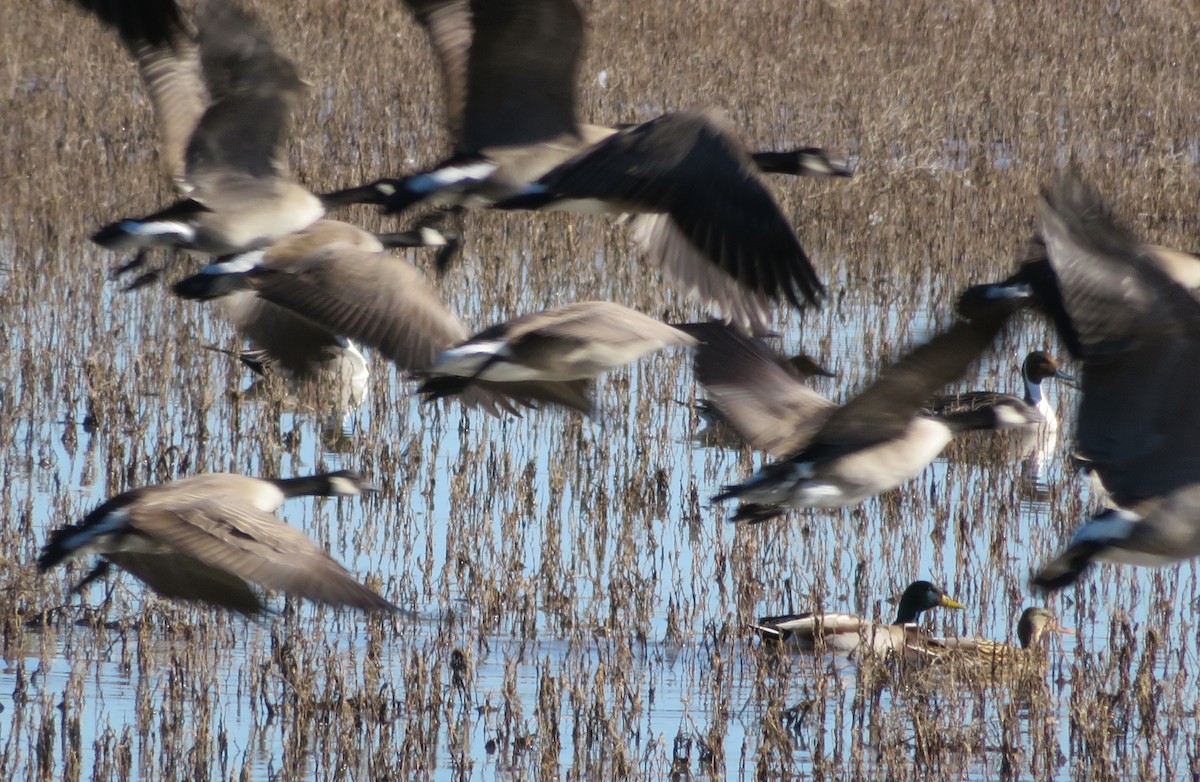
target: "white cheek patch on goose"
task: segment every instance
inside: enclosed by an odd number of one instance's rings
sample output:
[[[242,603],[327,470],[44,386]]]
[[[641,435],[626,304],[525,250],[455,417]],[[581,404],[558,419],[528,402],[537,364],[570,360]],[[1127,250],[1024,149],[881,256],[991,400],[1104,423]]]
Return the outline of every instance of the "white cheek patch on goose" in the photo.
[[[451,165],[426,173],[413,176],[406,181],[406,188],[415,193],[428,193],[463,184],[476,184],[482,182],[496,170],[496,163],[482,161],[463,165]]]
[[[433,228],[425,227],[421,227],[418,232],[421,241],[426,246],[444,246],[448,244],[448,240],[442,232]]]
[[[195,229],[188,224],[175,221],[159,221],[143,222],[127,220],[120,223],[119,227],[128,234],[140,236],[177,236],[186,241],[192,241],[195,237]]]
[[[238,274],[248,272],[260,266],[264,255],[264,251],[260,250],[239,254],[210,264],[202,269],[200,273],[208,275]]]

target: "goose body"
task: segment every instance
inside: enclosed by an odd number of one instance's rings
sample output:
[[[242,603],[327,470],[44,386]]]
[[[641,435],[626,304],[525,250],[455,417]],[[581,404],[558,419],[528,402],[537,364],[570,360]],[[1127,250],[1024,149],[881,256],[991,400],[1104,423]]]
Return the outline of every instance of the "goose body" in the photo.
[[[261,479],[226,473],[204,474],[125,492],[102,503],[79,523],[52,531],[37,564],[44,571],[64,561],[95,554],[133,574],[163,596],[204,602],[248,614],[256,613],[265,607],[250,583],[332,605],[347,605],[366,610],[392,610],[393,605],[362,585],[308,537],[273,515],[287,498],[306,495],[355,496],[369,488],[355,473],[339,472],[294,479]],[[103,573],[108,565],[101,565],[84,583]]]
[[[907,587],[900,599],[895,620],[892,624],[879,624],[852,614],[815,612],[761,618],[749,627],[763,637],[764,643],[779,644],[804,652],[823,651],[847,653],[863,650],[880,655],[893,654],[919,643],[928,633],[915,624],[922,612],[938,606],[959,609],[964,606],[945,594],[943,590],[928,581],[915,581]]]
[[[590,414],[593,406],[588,392],[590,381],[600,373],[628,363],[651,352],[671,346],[690,346],[696,341],[688,334],[620,305],[607,302],[584,302],[523,316],[492,327],[443,352],[427,371],[421,391],[434,398],[456,394],[475,387],[507,395],[525,405],[538,400],[557,403]]]
[[[757,522],[772,518],[793,507],[835,508],[854,504],[906,482],[920,473],[949,443],[956,432],[974,428],[1025,424],[1028,420],[1022,412],[1002,405],[993,410],[938,418],[922,413],[922,405],[933,391],[959,378],[1001,330],[1007,315],[995,315],[957,323],[894,364],[860,394],[832,413],[808,443],[790,458],[768,466],[741,484],[726,487],[713,501],[736,498],[743,502],[732,520]]]

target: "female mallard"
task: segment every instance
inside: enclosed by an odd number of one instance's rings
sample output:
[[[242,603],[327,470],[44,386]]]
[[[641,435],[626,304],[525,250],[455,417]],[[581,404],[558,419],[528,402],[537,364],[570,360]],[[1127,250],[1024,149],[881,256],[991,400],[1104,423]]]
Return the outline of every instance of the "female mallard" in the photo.
[[[815,612],[760,618],[756,624],[749,625],[768,643],[788,644],[802,651],[830,651],[846,653],[853,652],[865,646],[875,653],[885,655],[918,643],[925,632],[914,623],[922,612],[938,606],[962,610],[963,605],[946,595],[943,590],[928,581],[920,580],[910,584],[900,598],[895,621],[889,625],[876,623],[852,614]]]
[[[1051,610],[1040,607],[1029,607],[1023,611],[1017,625],[1018,646],[981,637],[956,637],[926,638],[918,649],[922,655],[932,660],[961,662],[965,664],[993,667],[1010,666],[1035,659],[1033,655],[1040,655],[1044,644],[1049,638],[1051,633],[1074,634],[1073,630],[1060,626]]]

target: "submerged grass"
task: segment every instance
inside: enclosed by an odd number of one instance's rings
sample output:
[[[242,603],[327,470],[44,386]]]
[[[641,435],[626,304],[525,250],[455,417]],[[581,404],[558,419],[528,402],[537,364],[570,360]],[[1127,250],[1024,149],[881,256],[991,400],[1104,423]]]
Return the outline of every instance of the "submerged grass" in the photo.
[[[104,272],[121,260],[87,243],[88,232],[117,215],[148,212],[170,196],[157,167],[149,107],[116,38],[61,1],[35,0],[7,13],[0,34],[0,226],[0,513],[0,778],[90,779],[780,777],[1183,779],[1199,774],[1195,567],[1157,572],[1102,568],[1055,606],[1081,636],[1029,686],[766,653],[741,628],[758,614],[820,607],[889,616],[884,599],[915,577],[934,577],[971,609],[932,621],[942,629],[1005,637],[1025,604],[1028,569],[1062,541],[1090,503],[1063,466],[1068,430],[1052,460],[1049,487],[1030,489],[1015,463],[940,463],[905,489],[844,513],[793,514],[786,523],[733,530],[706,498],[759,462],[751,454],[692,449],[691,379],[685,354],[655,356],[600,383],[596,422],[548,411],[502,420],[412,401],[412,387],[376,360],[370,398],[335,451],[322,436],[323,417],[241,397],[247,379],[235,362],[200,348],[234,341],[213,313],[150,288],[122,295]],[[843,400],[889,358],[946,318],[958,289],[1008,270],[1029,232],[1038,185],[1076,160],[1132,226],[1153,242],[1194,249],[1197,223],[1198,10],[1143,3],[1018,6],[1014,3],[671,2],[592,4],[579,113],[594,121],[641,121],[667,110],[717,103],[731,113],[752,147],[820,145],[852,155],[858,173],[851,182],[773,181],[774,188],[831,291],[824,310],[779,317],[786,344],[813,354],[839,375],[819,389]],[[32,566],[45,532],[122,489],[211,469],[286,476],[320,467],[356,467],[385,488],[362,503],[297,503],[286,516],[413,617],[364,617],[279,602],[280,615],[253,622],[155,599],[126,577],[79,598],[66,595],[83,568],[40,577]],[[252,3],[314,86],[291,133],[295,174],[319,191],[427,165],[445,152],[436,72],[424,37],[396,1]],[[611,299],[663,318],[695,319],[700,313],[660,286],[619,227],[588,217],[483,214],[466,217],[467,257],[438,286],[470,327],[576,299]],[[967,386],[1008,388],[1024,351],[1052,343],[1046,326],[1032,318],[1020,322]],[[386,223],[362,209],[350,215],[368,228]],[[1070,410],[1071,391],[1056,388],[1061,410]]]

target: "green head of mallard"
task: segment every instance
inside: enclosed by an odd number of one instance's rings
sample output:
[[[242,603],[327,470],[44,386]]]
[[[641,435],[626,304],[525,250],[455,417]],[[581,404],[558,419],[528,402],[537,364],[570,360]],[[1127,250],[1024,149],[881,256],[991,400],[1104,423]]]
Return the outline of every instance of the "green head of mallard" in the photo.
[[[896,618],[894,624],[908,624],[916,621],[920,613],[935,607],[943,607],[957,609],[961,609],[965,606],[947,595],[942,589],[928,581],[920,580],[912,583],[906,588],[899,600]]]

